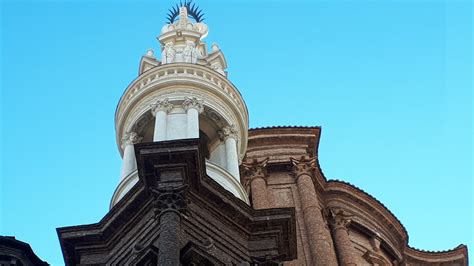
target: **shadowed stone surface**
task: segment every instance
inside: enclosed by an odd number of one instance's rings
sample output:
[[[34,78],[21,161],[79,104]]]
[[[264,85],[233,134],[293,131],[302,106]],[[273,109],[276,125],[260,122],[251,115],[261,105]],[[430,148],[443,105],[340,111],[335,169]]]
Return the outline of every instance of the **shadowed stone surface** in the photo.
[[[99,223],[87,225],[67,227],[57,229],[66,265],[90,264],[140,265],[157,261],[159,265],[175,265],[178,260],[182,263],[212,263],[207,265],[229,265],[248,262],[253,266],[257,261],[280,262],[296,259],[295,212],[293,208],[280,208],[255,210],[223,188],[205,174],[205,164],[201,142],[197,139],[182,140],[135,144],[135,149],[140,180],[110,211]]]

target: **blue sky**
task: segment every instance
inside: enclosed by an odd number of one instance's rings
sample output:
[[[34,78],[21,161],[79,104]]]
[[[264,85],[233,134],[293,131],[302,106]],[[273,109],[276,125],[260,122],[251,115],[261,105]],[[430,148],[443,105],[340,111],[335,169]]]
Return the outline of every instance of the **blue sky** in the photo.
[[[198,1],[203,10],[210,29],[207,43],[217,42],[226,55],[230,80],[240,89],[248,106],[251,127],[282,125],[320,125],[322,129],[319,159],[326,178],[343,180],[354,184],[383,202],[400,220],[409,232],[409,243],[414,247],[431,250],[450,249],[463,242],[473,248],[473,185],[472,24],[472,5],[470,1],[391,0],[369,1]],[[124,89],[137,75],[140,57],[150,48],[160,49],[156,38],[164,22],[167,10],[176,1],[2,1],[1,6],[1,38],[0,235],[12,235],[31,244],[39,256],[53,265],[64,264],[55,228],[97,222],[107,213],[110,200],[118,181],[121,162],[115,141],[114,120],[115,107]]]

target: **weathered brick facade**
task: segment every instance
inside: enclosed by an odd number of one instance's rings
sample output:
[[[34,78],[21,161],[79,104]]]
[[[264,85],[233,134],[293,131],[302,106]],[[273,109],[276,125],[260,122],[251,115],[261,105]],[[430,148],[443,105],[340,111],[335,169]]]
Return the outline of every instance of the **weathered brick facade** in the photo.
[[[368,194],[352,185],[341,181],[326,179],[318,163],[318,147],[321,131],[320,127],[274,127],[249,130],[248,148],[241,175],[242,181],[251,196],[252,204],[255,208],[278,207],[294,207],[296,215],[297,247],[297,259],[284,265],[467,265],[467,246],[461,245],[450,251],[436,252],[420,251],[408,246],[408,235],[402,224],[384,205]]]

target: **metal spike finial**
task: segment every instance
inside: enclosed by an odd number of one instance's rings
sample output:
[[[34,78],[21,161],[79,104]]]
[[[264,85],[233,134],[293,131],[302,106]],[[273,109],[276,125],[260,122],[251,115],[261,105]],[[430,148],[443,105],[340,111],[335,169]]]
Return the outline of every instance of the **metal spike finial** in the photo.
[[[203,18],[204,14],[203,11],[194,3],[190,0],[185,0],[184,3],[180,0],[179,4],[175,4],[177,5],[167,11],[169,12],[167,16],[168,25],[174,23],[179,14],[180,7],[186,7],[188,12],[188,17],[193,19],[198,23],[203,21],[205,19]]]

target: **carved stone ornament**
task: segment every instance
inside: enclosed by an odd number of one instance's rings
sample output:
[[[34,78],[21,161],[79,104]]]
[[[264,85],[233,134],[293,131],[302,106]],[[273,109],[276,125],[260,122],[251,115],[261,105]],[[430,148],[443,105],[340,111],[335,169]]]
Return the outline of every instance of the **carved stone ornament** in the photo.
[[[218,131],[218,134],[221,140],[225,140],[228,138],[232,138],[236,140],[237,142],[238,138],[238,131],[235,125],[232,125],[224,127],[223,126],[222,130]]]
[[[390,265],[388,261],[382,256],[376,253],[371,251],[367,251],[362,257],[368,262],[372,264],[373,265],[379,265],[381,266]]]
[[[292,171],[296,178],[297,178],[302,175],[307,175],[311,176],[316,167],[316,157],[312,157],[308,158],[307,156],[302,156],[299,160],[292,157],[290,158],[292,166]]]
[[[186,111],[191,108],[197,109],[196,110],[200,113],[202,113],[204,109],[203,105],[203,101],[195,97],[185,97],[185,99],[182,105],[183,105],[183,107]]]
[[[327,213],[327,220],[332,228],[335,230],[342,229],[346,230],[350,223],[351,223],[352,215],[341,209],[333,208],[327,208],[326,215]]]
[[[150,49],[147,50],[146,55],[146,56],[154,59],[155,58],[154,54],[154,50],[150,48]]]
[[[159,111],[164,111],[168,113],[169,112],[173,109],[173,104],[169,103],[169,100],[170,99],[166,98],[162,100],[158,100],[154,103],[150,105],[153,116],[156,116],[156,113]]]
[[[374,251],[377,252],[380,250],[381,239],[379,234],[380,233],[376,232],[377,233],[370,238],[370,243]]]
[[[176,49],[174,48],[174,44],[171,42],[167,43],[166,43],[163,49],[162,54],[162,62],[163,64],[172,63],[175,61]]]
[[[124,148],[128,145],[132,145],[141,142],[142,138],[143,137],[139,136],[136,132],[127,132],[122,139],[122,148]]]
[[[184,212],[187,207],[187,201],[186,197],[187,187],[186,185],[182,185],[177,187],[171,186],[164,187],[156,189],[155,188],[151,189],[151,190],[155,197],[154,206],[155,212],[155,216],[159,217],[166,212],[174,212],[180,214]]]
[[[258,178],[263,178],[266,182],[266,177],[268,176],[266,168],[266,166],[269,160],[268,156],[267,158],[260,161],[256,159],[246,161],[242,163],[242,167],[243,171],[242,172],[245,177],[244,178],[244,186],[247,187],[249,186],[253,179]]]

